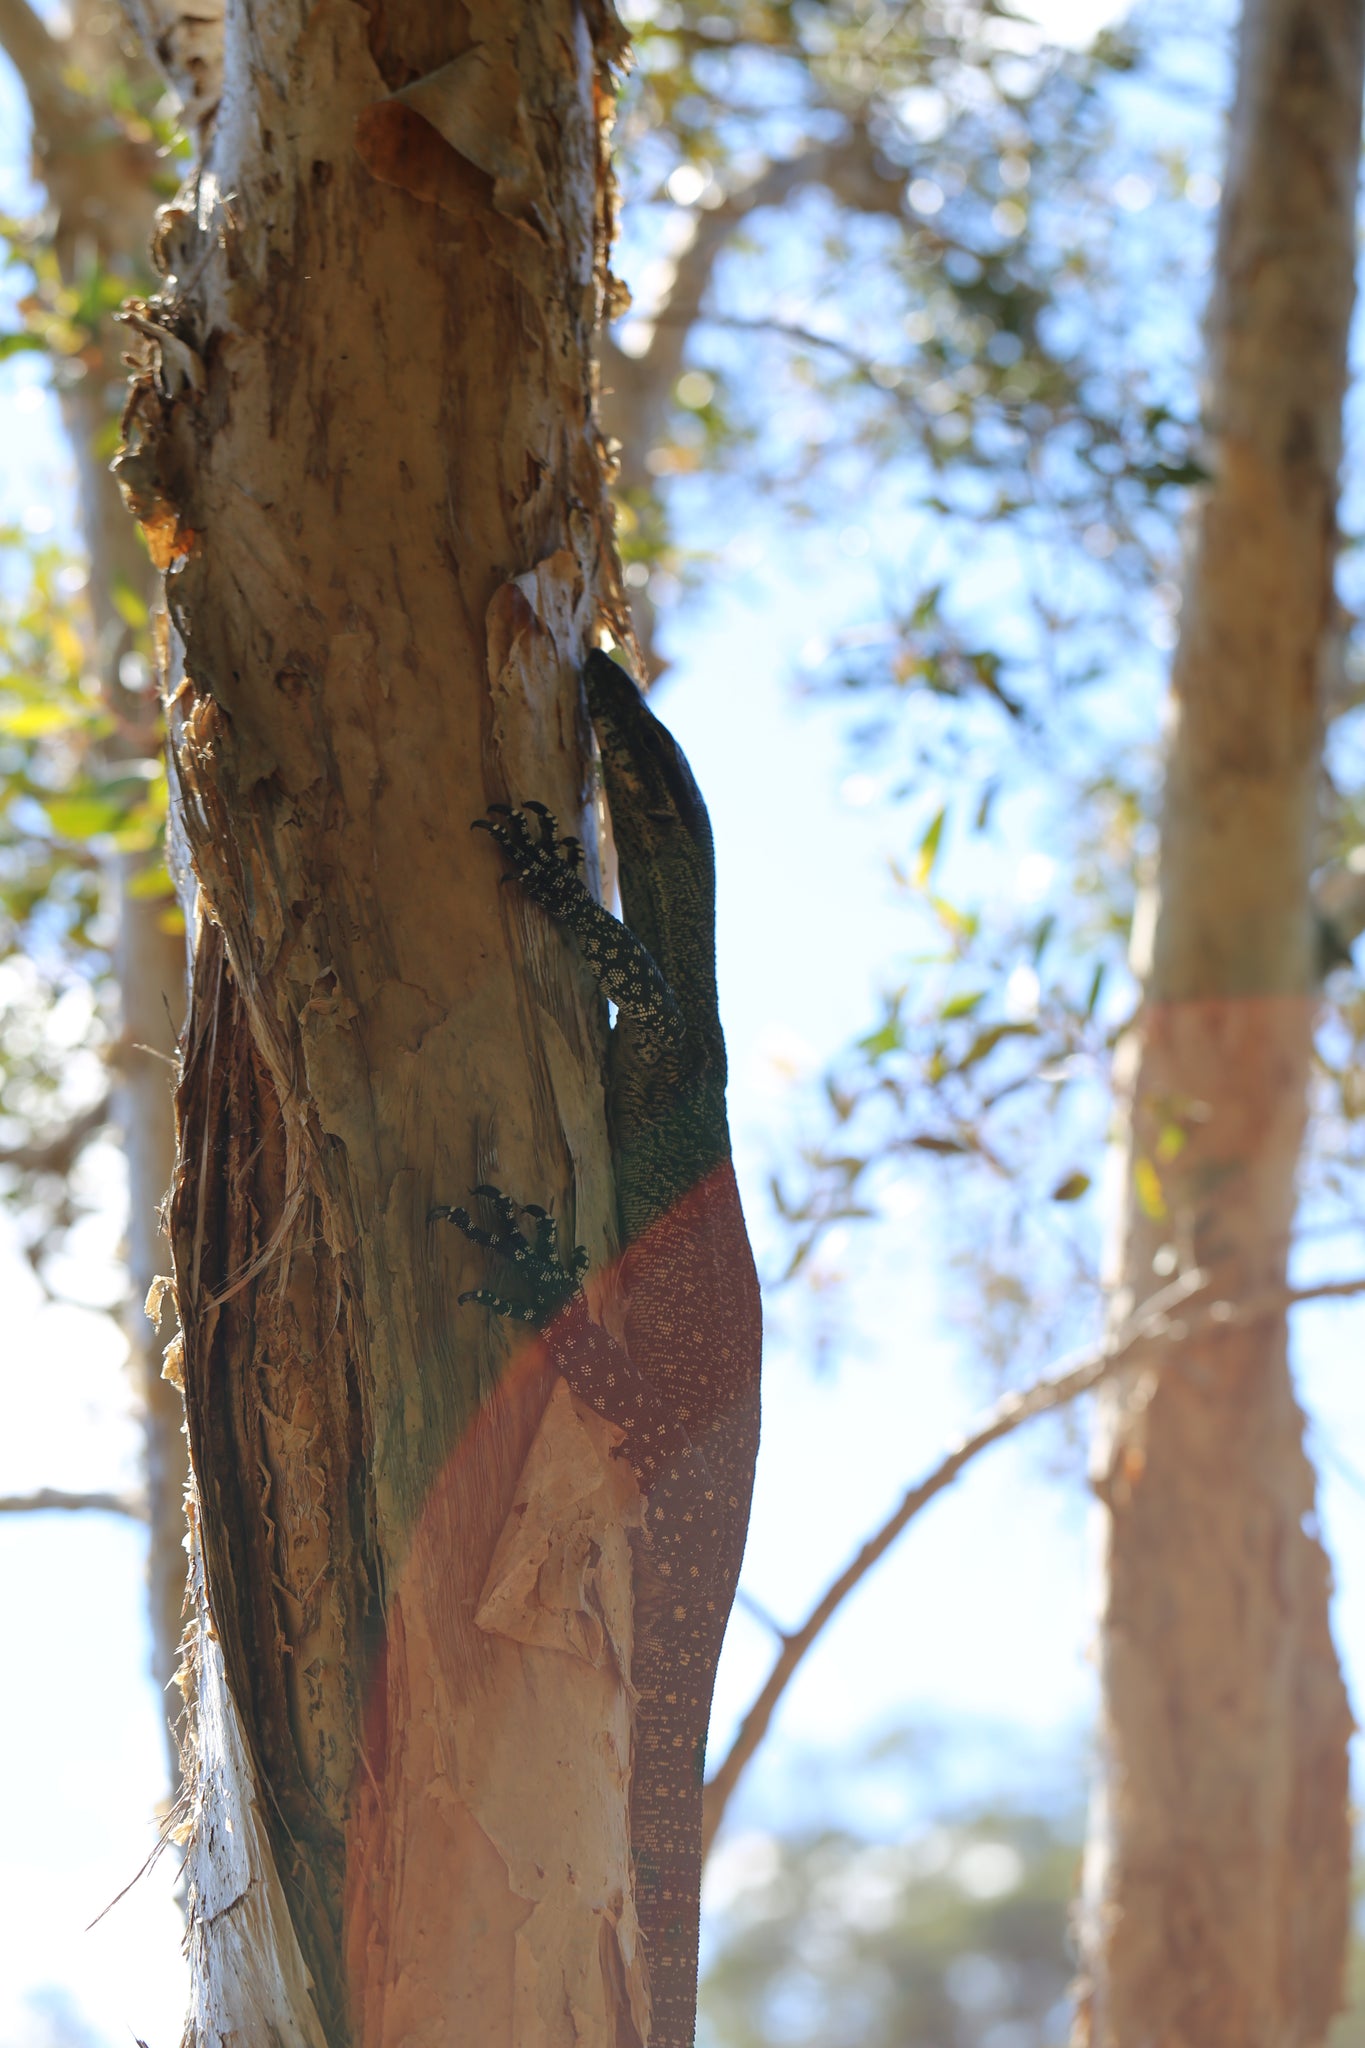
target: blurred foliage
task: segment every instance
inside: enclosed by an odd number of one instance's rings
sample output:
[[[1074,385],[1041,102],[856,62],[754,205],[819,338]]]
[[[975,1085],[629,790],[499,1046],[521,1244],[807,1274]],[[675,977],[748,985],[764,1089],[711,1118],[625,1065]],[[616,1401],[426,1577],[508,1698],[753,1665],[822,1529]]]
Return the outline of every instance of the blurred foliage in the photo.
[[[1069,2038],[1072,1955],[1068,1924],[1080,1873],[1080,1814],[1016,1800],[962,1804],[892,1842],[829,1826],[794,1833],[740,1832],[722,1837],[707,1875],[707,1913],[717,1942],[701,1987],[698,2048],[906,2048],[1062,2048]],[[1328,2048],[1361,2048],[1365,2041],[1365,1875],[1357,1875],[1358,1910],[1346,1986],[1347,2006],[1331,2030]]]
[[[26,1245],[37,1269],[81,1211],[70,1179],[82,1145],[103,1124],[113,1026],[111,864],[119,863],[126,888],[164,902],[164,916],[179,919],[162,857],[167,809],[167,781],[161,763],[120,747],[119,729],[91,665],[85,568],[61,549],[0,529],[0,1179],[6,1204],[23,1215]],[[146,612],[132,591],[118,594],[127,623],[145,634]]]
[[[642,1],[628,10],[638,61],[617,128],[626,191],[624,268],[637,302],[615,331],[620,349],[647,369],[660,337],[684,321],[689,369],[675,384],[644,466],[658,479],[735,474],[813,523],[895,463],[906,501],[973,524],[1019,520],[1040,533],[1064,519],[1119,571],[1144,572],[1152,507],[1164,534],[1168,491],[1198,478],[1188,364],[1143,364],[1125,344],[1132,311],[1113,231],[1115,203],[1167,212],[1188,237],[1189,193],[1206,209],[1211,189],[1176,147],[1137,153],[1116,141],[1108,86],[1140,65],[1140,45],[1130,33],[1101,35],[1085,53],[1055,50],[1012,8],[846,1],[814,7]],[[1147,269],[1145,288],[1171,284],[1190,264],[1175,235],[1164,263]],[[668,522],[642,517],[637,489],[626,527],[664,542]],[[686,391],[700,376],[709,395],[700,405]]]
[[[873,1841],[836,1828],[792,1836],[741,1834],[721,1843],[707,1884],[713,1919],[721,1922],[719,1947],[702,1984],[699,2048],[914,2048],[1061,2048],[1069,2036],[1067,1916],[1079,1869],[1078,1829],[1046,1814],[989,1804],[942,1816],[904,1842]]]
[[[87,563],[32,536],[51,525],[51,508],[37,505],[24,515],[31,530],[0,530],[0,1195],[22,1214],[25,1246],[38,1274],[82,1211],[79,1167],[83,1147],[106,1124],[112,1063],[118,1060],[114,947],[118,895],[150,899],[170,925],[180,920],[163,861],[168,792],[147,695],[151,649],[146,593],[127,584],[92,592]],[[96,459],[113,455],[126,388],[115,316],[129,293],[146,290],[152,273],[145,239],[155,202],[174,193],[188,154],[174,102],[118,12],[77,0],[66,19],[51,25],[62,42],[64,105],[47,111],[54,125],[34,149],[40,202],[30,217],[0,217],[0,360],[38,356],[68,425],[93,433]]]

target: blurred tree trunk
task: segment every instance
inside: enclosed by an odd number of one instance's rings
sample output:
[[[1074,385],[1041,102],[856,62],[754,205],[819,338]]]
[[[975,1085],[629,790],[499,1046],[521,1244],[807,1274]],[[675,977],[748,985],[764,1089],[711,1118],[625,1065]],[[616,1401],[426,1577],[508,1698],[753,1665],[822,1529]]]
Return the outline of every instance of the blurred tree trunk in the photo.
[[[1092,1814],[1081,1922],[1083,1977],[1078,2039],[1097,2048],[1279,2048],[1322,2041],[1339,2002],[1349,1913],[1348,1706],[1329,1630],[1329,1569],[1315,1529],[1313,1479],[1287,1365],[1285,1288],[1320,965],[1310,889],[1322,781],[1320,671],[1332,617],[1338,468],[1351,310],[1365,13],[1357,0],[1247,0],[1208,333],[1207,486],[1195,511],[1173,683],[1154,920],[1141,1015],[1120,1060],[1129,1121],[1114,1316],[1121,1321],[1180,1263],[1209,1273],[1185,1337],[1122,1374],[1102,1399],[1095,1476],[1105,1515],[1102,1780]]]
[[[187,1473],[182,1396],[161,1375],[162,1353],[142,1309],[150,1284],[167,1261],[159,1211],[170,1182],[174,1156],[171,1059],[184,1008],[184,939],[168,927],[167,902],[129,889],[145,860],[117,857],[110,880],[117,902],[118,930],[114,959],[120,1024],[113,1068],[115,1112],[128,1167],[129,1359],[144,1431],[144,1474],[150,1526],[148,1571],[154,1677],[164,1690],[177,1669],[186,1573],[184,1496]],[[159,166],[148,129],[105,96],[113,75],[138,68],[116,14],[94,0],[76,0],[70,32],[58,40],[21,0],[0,0],[0,42],[14,61],[32,112],[35,169],[53,211],[53,238],[62,284],[76,291],[106,272],[124,293],[142,288],[147,278]],[[160,755],[162,720],[152,686],[129,686],[120,670],[134,646],[134,634],[114,599],[119,589],[150,605],[155,583],[146,551],[129,521],[109,466],[113,428],[126,391],[122,332],[107,315],[93,322],[81,353],[55,360],[55,388],[75,460],[80,519],[90,567],[89,599],[96,670],[116,728],[104,751],[112,761],[151,760]],[[171,1786],[179,1775],[168,1715],[166,1726]]]
[[[233,0],[225,22],[224,96],[197,184],[162,227],[163,293],[149,307],[119,476],[166,577],[180,659],[169,706],[183,825],[199,890],[171,1228],[195,1491],[194,1808],[189,1850],[192,2043],[477,2043],[479,2048],[632,2048],[648,2025],[627,1839],[633,1482],[604,1425],[577,1409],[538,1348],[455,1298],[488,1278],[486,1255],[426,1218],[485,1179],[552,1209],[603,1269],[614,1210],[602,1095],[603,1009],[579,957],[514,890],[474,821],[491,801],[545,800],[597,856],[580,667],[601,623],[625,632],[597,428],[592,353],[606,293],[611,201],[605,134],[622,37],[610,6],[558,0],[472,0],[461,10]]]

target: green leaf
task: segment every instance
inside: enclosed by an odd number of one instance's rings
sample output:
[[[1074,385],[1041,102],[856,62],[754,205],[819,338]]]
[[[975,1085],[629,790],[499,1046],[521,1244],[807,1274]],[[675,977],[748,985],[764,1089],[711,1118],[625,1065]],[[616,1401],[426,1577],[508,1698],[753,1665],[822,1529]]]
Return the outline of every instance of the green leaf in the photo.
[[[0,362],[23,352],[38,352],[44,350],[45,344],[41,337],[26,330],[21,330],[0,334]]]
[[[86,720],[81,709],[49,701],[45,703],[29,703],[0,711],[0,731],[16,738],[38,738],[84,725]]]
[[[1095,966],[1084,1008],[1084,1016],[1088,1020],[1093,1017],[1106,973],[1105,963],[1101,962]]]
[[[1039,964],[1055,929],[1057,920],[1055,914],[1048,912],[1040,921],[1033,935],[1032,946],[1033,959],[1035,966]]]
[[[872,1061],[903,1049],[905,1042],[904,1028],[898,1015],[893,1013],[876,1032],[870,1034],[856,1042],[857,1048]]]
[[[975,937],[979,927],[979,918],[975,913],[963,912],[940,896],[931,895],[929,899],[930,905],[942,925],[961,941]]]
[[[947,1001],[940,1009],[939,1017],[942,1022],[971,1015],[985,998],[987,991],[977,990],[960,994]]]
[[[173,895],[173,887],[169,873],[161,863],[155,861],[132,875],[126,883],[124,892],[128,897],[139,900],[154,900]]]
[[[80,795],[64,797],[46,797],[42,805],[54,836],[73,841],[83,841],[104,833],[115,831],[124,822],[126,811],[124,804],[105,797]]]
[[[1091,1175],[1077,1169],[1065,1177],[1052,1189],[1051,1199],[1062,1204],[1076,1201],[1088,1191],[1092,1184]]]
[[[922,889],[927,885],[934,871],[938,859],[946,817],[946,805],[940,808],[929,824],[919,843],[917,860],[914,871],[914,885]]]
[[[1026,1022],[1004,1022],[989,1026],[976,1037],[962,1059],[957,1065],[956,1072],[963,1073],[989,1055],[1005,1038],[1017,1036],[1037,1037],[1039,1028],[1034,1024]]]

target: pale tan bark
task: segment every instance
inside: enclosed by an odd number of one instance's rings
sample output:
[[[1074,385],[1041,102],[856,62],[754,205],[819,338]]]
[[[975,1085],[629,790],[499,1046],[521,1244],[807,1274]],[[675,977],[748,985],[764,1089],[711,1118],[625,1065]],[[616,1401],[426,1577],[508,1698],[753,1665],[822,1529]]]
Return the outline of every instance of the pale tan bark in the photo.
[[[1129,1120],[1114,1315],[1132,1315],[1176,1259],[1203,1268],[1230,1304],[1273,1297],[1284,1285],[1302,1137],[1318,968],[1310,889],[1321,756],[1320,657],[1331,625],[1336,496],[1350,311],[1365,16],[1356,0],[1248,0],[1208,335],[1208,486],[1196,510],[1173,683],[1155,922],[1141,1017],[1120,1064]],[[1279,2048],[1321,2041],[1339,2003],[1350,1894],[1346,1744],[1352,1723],[1328,1627],[1329,1570],[1313,1521],[1314,1487],[1288,1371],[1284,1314],[1198,1326],[1164,1363],[1122,1374],[1103,1393],[1094,1462],[1105,1527],[1102,1778],[1092,1817],[1080,1927],[1083,1973],[1078,2039],[1099,2048]]]
[[[128,1173],[129,1364],[142,1420],[153,1673],[159,1689],[168,1688],[178,1665],[185,1577],[185,1489],[187,1468],[182,1397],[161,1378],[162,1351],[141,1307],[167,1255],[159,1215],[174,1160],[171,1058],[184,1006],[184,940],[166,928],[166,905],[127,887],[146,861],[122,858],[111,863],[110,883],[119,914],[114,966],[118,988],[120,1033],[113,1062],[114,1106]],[[0,41],[12,56],[31,105],[35,167],[55,211],[55,248],[63,281],[74,284],[93,259],[135,289],[146,280],[158,159],[98,105],[98,88],[113,67],[127,68],[132,60],[119,41],[116,17],[92,0],[76,0],[69,37],[53,37],[23,0],[0,0]],[[130,523],[108,466],[107,438],[124,380],[122,332],[107,320],[81,356],[57,363],[57,393],[75,460],[81,525],[90,563],[90,602],[96,669],[118,728],[105,749],[110,761],[154,758],[160,751],[160,716],[154,693],[125,688],[118,668],[133,639],[113,600],[117,583],[151,600],[153,579],[145,551]],[[167,1767],[173,1789],[179,1767],[167,1708]],[[69,81],[82,75],[92,81],[89,95]]]
[[[627,1836],[633,1482],[601,1423],[578,1410],[542,1356],[455,1296],[487,1278],[486,1256],[426,1217],[485,1178],[552,1208],[604,1269],[614,1207],[603,1119],[601,1006],[572,947],[499,879],[500,864],[470,824],[492,800],[541,799],[596,847],[578,668],[600,622],[623,618],[594,414],[592,349],[606,284],[611,11],[562,0],[477,0],[460,11],[238,0],[227,13],[223,94],[203,175],[161,234],[168,286],[151,309],[120,476],[162,563],[184,655],[171,729],[200,900],[172,1229],[197,1506],[190,2041],[469,2042],[484,2048],[628,2048],[646,2033],[646,1977],[635,1937]]]

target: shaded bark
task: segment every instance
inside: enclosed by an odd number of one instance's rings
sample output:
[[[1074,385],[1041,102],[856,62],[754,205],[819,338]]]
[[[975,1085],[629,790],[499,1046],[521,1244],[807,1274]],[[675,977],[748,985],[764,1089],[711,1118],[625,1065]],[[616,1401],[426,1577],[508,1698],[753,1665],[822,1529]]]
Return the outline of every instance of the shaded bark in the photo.
[[[455,1297],[485,1277],[483,1253],[427,1226],[429,1209],[487,1179],[553,1209],[606,1273],[613,1205],[601,1090],[605,1016],[582,964],[535,909],[502,888],[487,839],[467,829],[491,801],[543,799],[595,854],[597,818],[578,672],[603,623],[625,631],[595,416],[593,345],[606,291],[611,194],[604,139],[619,32],[609,8],[478,0],[459,12],[241,0],[226,15],[223,98],[197,185],[162,223],[163,293],[148,307],[119,476],[161,566],[184,659],[170,703],[182,822],[199,891],[171,1229],[196,1496],[189,2040],[632,2046],[647,2030],[646,1971],[635,1936],[626,1821],[630,1752],[631,1531],[640,1500],[608,1425],[578,1409],[534,1342],[517,1346]]]
[[[1365,16],[1352,0],[1251,0],[1245,12],[1209,334],[1206,461],[1213,478],[1196,509],[1174,673],[1153,934],[1140,1019],[1119,1063],[1128,1118],[1114,1316],[1130,1316],[1175,1264],[1197,1264],[1229,1304],[1272,1298],[1283,1288],[1293,1223],[1319,965],[1310,887],[1321,763],[1320,661],[1332,626],[1336,496],[1350,315]],[[1094,1463],[1106,1534],[1101,1644],[1105,1749],[1086,1856],[1079,2040],[1106,2048],[1320,2042],[1339,2003],[1349,1910],[1348,1707],[1328,1626],[1329,1571],[1313,1518],[1314,1486],[1288,1370],[1285,1314],[1269,1311],[1195,1329],[1167,1362],[1121,1374],[1102,1394]]]

